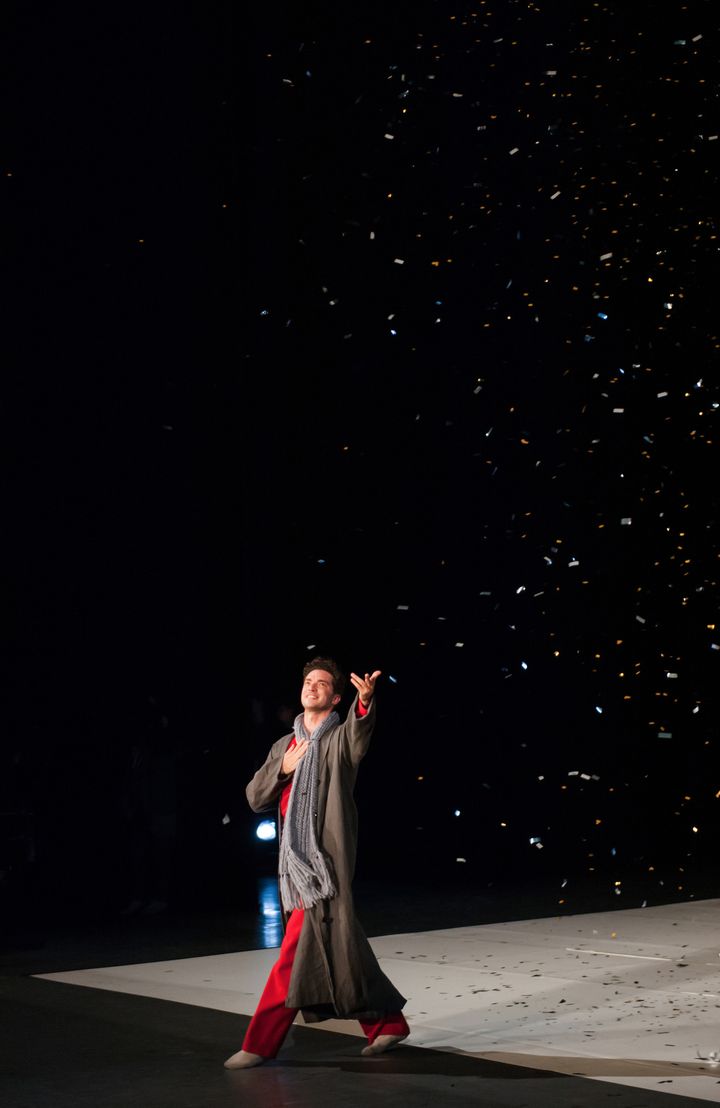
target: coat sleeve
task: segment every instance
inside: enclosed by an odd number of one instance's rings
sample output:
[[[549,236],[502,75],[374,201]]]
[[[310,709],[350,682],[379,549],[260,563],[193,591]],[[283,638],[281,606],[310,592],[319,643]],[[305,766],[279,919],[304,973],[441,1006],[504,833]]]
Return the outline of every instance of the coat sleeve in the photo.
[[[286,785],[290,780],[290,775],[283,775],[281,771],[282,761],[291,736],[286,736],[272,746],[264,764],[256,773],[246,788],[246,795],[250,806],[253,811],[259,813],[274,808],[278,803],[283,790]]]
[[[368,748],[375,724],[376,711],[375,706],[375,697],[371,701],[367,714],[358,718],[356,711],[358,697],[356,696],[351,706],[346,720],[341,729],[341,740],[344,757],[353,765],[357,766],[366,753]]]

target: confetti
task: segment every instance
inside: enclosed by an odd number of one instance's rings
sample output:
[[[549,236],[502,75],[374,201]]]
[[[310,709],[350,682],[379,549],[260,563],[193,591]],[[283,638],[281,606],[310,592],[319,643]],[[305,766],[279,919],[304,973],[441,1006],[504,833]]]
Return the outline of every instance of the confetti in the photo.
[[[454,12],[434,3],[399,20],[389,8],[311,29],[268,25],[256,38],[260,123],[245,140],[260,180],[247,230],[251,299],[226,369],[178,368],[132,325],[114,362],[77,391],[54,380],[40,409],[18,500],[39,535],[70,513],[60,554],[30,608],[26,638],[45,621],[55,627],[51,658],[98,663],[88,643],[119,611],[125,638],[96,644],[124,698],[117,727],[130,734],[127,643],[135,634],[143,655],[131,667],[167,684],[171,718],[186,718],[188,675],[198,662],[196,701],[211,692],[223,734],[234,718],[233,678],[216,676],[201,650],[210,628],[221,656],[239,653],[217,597],[238,598],[234,554],[241,552],[241,646],[278,644],[267,673],[279,672],[311,626],[319,638],[304,649],[340,651],[349,668],[373,641],[387,680],[387,737],[403,713],[418,705],[425,722],[411,745],[421,765],[463,711],[482,750],[484,774],[507,811],[471,821],[471,775],[452,797],[465,818],[453,818],[443,782],[429,773],[421,790],[406,790],[408,743],[384,744],[382,782],[363,769],[366,796],[387,785],[403,818],[430,829],[437,811],[455,836],[432,848],[473,862],[517,851],[529,881],[557,901],[557,875],[618,909],[621,887],[630,908],[665,897],[704,896],[711,886],[712,834],[720,810],[715,701],[720,655],[720,519],[715,485],[720,387],[714,367],[720,345],[716,304],[718,151],[715,57],[690,5],[672,2],[660,25],[649,26],[646,7],[586,4],[563,23],[551,6],[487,5]],[[164,182],[155,224],[185,228],[175,247],[120,190],[158,161],[140,130],[134,168],[93,190],[68,155],[67,196],[82,196],[83,228],[58,254],[70,297],[90,289],[103,305],[139,297],[137,320],[168,320],[188,295],[193,243],[203,234],[202,197]],[[13,192],[39,189],[38,167],[17,149],[1,176],[17,227],[17,286],[34,287],[30,256],[21,247],[47,232],[63,203],[36,219]],[[27,734],[45,735],[54,687],[77,686],[37,674]],[[249,769],[276,717],[268,705],[242,748]],[[240,544],[219,542],[222,511],[250,522]],[[106,556],[118,539],[124,574],[108,576]],[[121,212],[119,234],[84,233],[107,225],[107,211]],[[99,726],[92,709],[80,724],[82,745]],[[65,435],[73,448],[55,474],[57,442]],[[98,437],[116,460],[93,467]],[[258,659],[259,696],[275,696]],[[607,867],[618,860],[626,883],[614,887]],[[88,325],[97,339],[103,332],[103,312]],[[62,183],[53,169],[48,196]]]

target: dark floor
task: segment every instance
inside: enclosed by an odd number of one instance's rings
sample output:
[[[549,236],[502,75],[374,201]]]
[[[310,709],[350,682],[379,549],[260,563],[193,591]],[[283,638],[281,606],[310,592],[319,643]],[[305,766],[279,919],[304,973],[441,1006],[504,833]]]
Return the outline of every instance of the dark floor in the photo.
[[[293,1028],[280,1060],[250,1072],[225,1072],[221,1060],[240,1045],[248,1018],[197,1007],[25,978],[4,978],[0,983],[2,1014],[0,1101],[5,1108],[250,1108],[315,1108],[319,1104],[362,1108],[369,1103],[418,1108],[430,1105],[472,1105],[481,1108],[611,1108],[680,1108],[707,1102],[600,1082],[473,1059],[451,1053],[405,1047],[378,1059],[361,1059],[359,1038],[299,1027]]]
[[[246,1073],[228,1073],[221,1062],[241,1044],[247,1018],[197,1007],[37,980],[31,974],[87,967],[189,957],[271,945],[260,907],[272,893],[273,883],[259,877],[256,894],[245,903],[190,910],[187,906],[149,914],[140,911],[129,916],[58,911],[55,919],[16,919],[0,950],[0,1105],[7,1108],[208,1108],[331,1104],[363,1108],[368,1102],[413,1108],[465,1103],[490,1108],[592,1108],[605,1104],[625,1108],[680,1108],[707,1102],[512,1066],[408,1046],[380,1059],[360,1059],[358,1038],[314,1029],[294,1028],[279,1061]],[[359,913],[369,934],[397,933],[558,914],[557,894],[525,885],[480,889],[460,886],[434,887],[432,897],[419,884],[359,881],[356,892]],[[588,888],[583,896],[579,889],[575,911],[598,911],[641,906]]]
[[[58,906],[52,916],[45,907],[40,911],[26,910],[13,920],[11,912],[0,911],[0,975],[30,974],[215,954],[280,945],[262,912],[268,902],[277,906],[277,883],[273,873],[248,878],[242,885],[248,896],[233,903],[175,904],[156,914],[142,911],[126,916],[105,906]],[[572,890],[563,890],[563,905],[559,904],[558,890],[550,883],[515,879],[486,886],[468,881],[432,881],[431,892],[419,879],[383,878],[356,880],[354,887],[357,912],[368,935],[395,934],[476,925],[510,920],[619,910],[687,900],[683,893],[670,894],[661,890],[652,898],[645,889],[634,890],[627,882],[623,896],[616,896],[610,883],[574,880]],[[698,887],[695,899],[710,899],[719,895],[714,872]]]

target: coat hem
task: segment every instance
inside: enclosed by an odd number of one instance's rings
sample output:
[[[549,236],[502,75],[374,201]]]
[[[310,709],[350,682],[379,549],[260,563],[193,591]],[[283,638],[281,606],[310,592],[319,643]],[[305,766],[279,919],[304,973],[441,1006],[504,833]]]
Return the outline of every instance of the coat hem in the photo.
[[[372,1023],[379,1022],[383,1019],[402,1010],[407,1002],[404,998],[400,998],[402,1002],[391,1009],[387,1008],[379,1010],[360,1010],[349,1012],[340,1012],[331,1005],[320,1005],[300,1008],[305,1023],[312,1023],[323,1022],[331,1019],[350,1020]]]

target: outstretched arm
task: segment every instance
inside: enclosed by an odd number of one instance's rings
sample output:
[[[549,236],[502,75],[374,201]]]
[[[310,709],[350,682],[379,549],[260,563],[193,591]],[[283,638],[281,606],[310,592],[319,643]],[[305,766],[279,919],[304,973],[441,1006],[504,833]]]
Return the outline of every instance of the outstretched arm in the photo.
[[[350,679],[357,692],[357,697],[344,725],[344,746],[347,758],[356,767],[368,749],[375,722],[375,704],[374,700],[375,684],[382,671],[376,670],[372,674],[366,673],[363,677],[351,672]]]
[[[360,701],[364,708],[368,708],[374,695],[376,680],[381,675],[381,671],[376,670],[371,674],[365,673],[364,678],[356,674],[351,672],[350,676],[351,682],[358,691]]]

